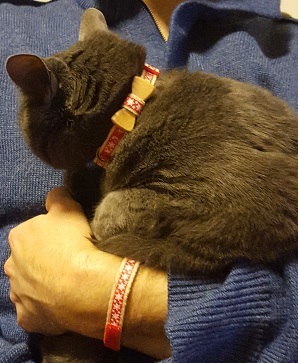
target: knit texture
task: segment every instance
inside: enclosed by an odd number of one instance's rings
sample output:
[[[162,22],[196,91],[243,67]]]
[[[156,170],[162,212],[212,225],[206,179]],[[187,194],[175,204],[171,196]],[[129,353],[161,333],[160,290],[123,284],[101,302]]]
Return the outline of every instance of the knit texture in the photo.
[[[174,354],[177,362],[199,362],[203,363],[218,362],[257,362],[261,363],[280,362],[296,362],[297,356],[297,322],[296,318],[297,310],[297,286],[296,261],[287,264],[282,271],[265,269],[261,266],[250,266],[244,263],[239,263],[223,281],[203,281],[199,285],[199,280],[183,282],[179,279],[171,278],[169,303],[172,308],[169,313],[169,321],[167,325],[167,330],[172,338]]]
[[[7,1],[0,3],[0,70],[0,186],[0,363],[34,363],[35,337],[27,334],[17,326],[14,308],[9,301],[9,283],[3,272],[3,263],[9,255],[7,236],[12,226],[44,211],[44,202],[47,192],[52,188],[61,184],[61,172],[53,170],[35,158],[24,143],[17,124],[17,98],[15,89],[5,72],[4,61],[11,54],[28,52],[46,56],[70,46],[77,38],[81,14],[86,8],[96,7],[103,11],[110,27],[123,37],[143,45],[147,48],[147,62],[161,69],[181,67],[213,73],[260,85],[269,89],[276,95],[287,101],[292,107],[297,108],[297,25],[294,21],[280,18],[278,0],[257,1],[247,0],[222,0],[216,1],[200,0],[186,1],[176,9],[171,19],[169,42],[165,43],[156,28],[153,19],[139,0],[60,0],[42,4],[33,1]],[[169,274],[169,313],[166,329],[174,355],[163,362],[196,363],[292,363],[297,361],[297,262],[291,260],[282,265],[268,268],[239,261],[223,280],[185,279]]]

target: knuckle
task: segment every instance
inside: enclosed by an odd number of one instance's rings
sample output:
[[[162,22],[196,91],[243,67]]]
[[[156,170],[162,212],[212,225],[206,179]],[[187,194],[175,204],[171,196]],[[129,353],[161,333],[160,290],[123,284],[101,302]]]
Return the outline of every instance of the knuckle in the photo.
[[[16,227],[12,229],[9,231],[8,237],[8,241],[11,246],[11,243],[15,240],[16,236]]]
[[[3,269],[6,276],[10,277],[12,274],[11,264],[10,261],[11,261],[9,257],[8,259],[4,264],[4,265]]]
[[[15,294],[11,291],[10,290],[9,297],[12,303],[16,304],[19,300]]]
[[[20,239],[20,224],[9,231],[8,238],[8,242],[11,249],[15,246],[16,242]]]

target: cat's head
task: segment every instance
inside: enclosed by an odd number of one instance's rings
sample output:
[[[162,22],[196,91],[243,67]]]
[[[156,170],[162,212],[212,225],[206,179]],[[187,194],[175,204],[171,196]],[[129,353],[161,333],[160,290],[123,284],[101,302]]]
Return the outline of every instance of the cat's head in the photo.
[[[112,126],[111,117],[121,106],[128,93],[130,93],[133,76],[141,74],[145,59],[145,49],[140,46],[121,39],[108,30],[104,17],[97,9],[89,9],[83,15],[80,26],[79,41],[66,50],[46,58],[42,58],[35,55],[25,54],[14,55],[8,58],[6,65],[8,74],[20,90],[20,125],[26,141],[34,153],[44,161],[56,168],[63,169],[72,169],[83,165],[93,159],[97,149],[103,142]]]

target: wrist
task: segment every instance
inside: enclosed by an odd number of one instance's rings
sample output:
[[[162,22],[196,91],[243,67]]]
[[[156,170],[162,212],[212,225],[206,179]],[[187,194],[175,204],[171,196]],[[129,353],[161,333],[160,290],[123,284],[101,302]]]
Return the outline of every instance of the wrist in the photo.
[[[168,308],[168,286],[167,273],[147,267],[140,266],[134,282],[129,296],[124,320],[124,324],[122,336],[122,345],[152,356],[159,359],[168,358],[171,354],[171,350],[170,345],[165,333],[164,326],[167,318]]]
[[[66,330],[102,340],[104,333],[109,303],[114,284],[122,262],[122,258],[92,248],[76,258],[71,276],[69,304],[65,309],[68,313],[64,318]],[[121,337],[121,345],[161,359],[171,355],[169,342],[165,334],[164,327],[167,316],[167,307],[168,293],[167,274],[148,267],[140,266],[133,282],[126,306]]]

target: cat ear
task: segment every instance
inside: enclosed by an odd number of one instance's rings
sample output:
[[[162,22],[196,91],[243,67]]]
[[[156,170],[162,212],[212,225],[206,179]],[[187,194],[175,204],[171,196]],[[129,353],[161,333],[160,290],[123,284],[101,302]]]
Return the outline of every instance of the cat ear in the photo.
[[[42,59],[36,55],[24,54],[18,54],[9,57],[6,62],[6,69],[11,79],[27,96],[31,97],[37,101],[45,102],[49,102],[56,93],[58,86],[57,80],[53,73],[48,68]]]
[[[103,31],[107,31],[108,27],[104,16],[103,13],[98,10],[94,8],[91,8],[86,10],[83,14],[80,25],[79,37],[79,41],[83,40],[87,37],[91,35],[96,31],[100,30]]]

